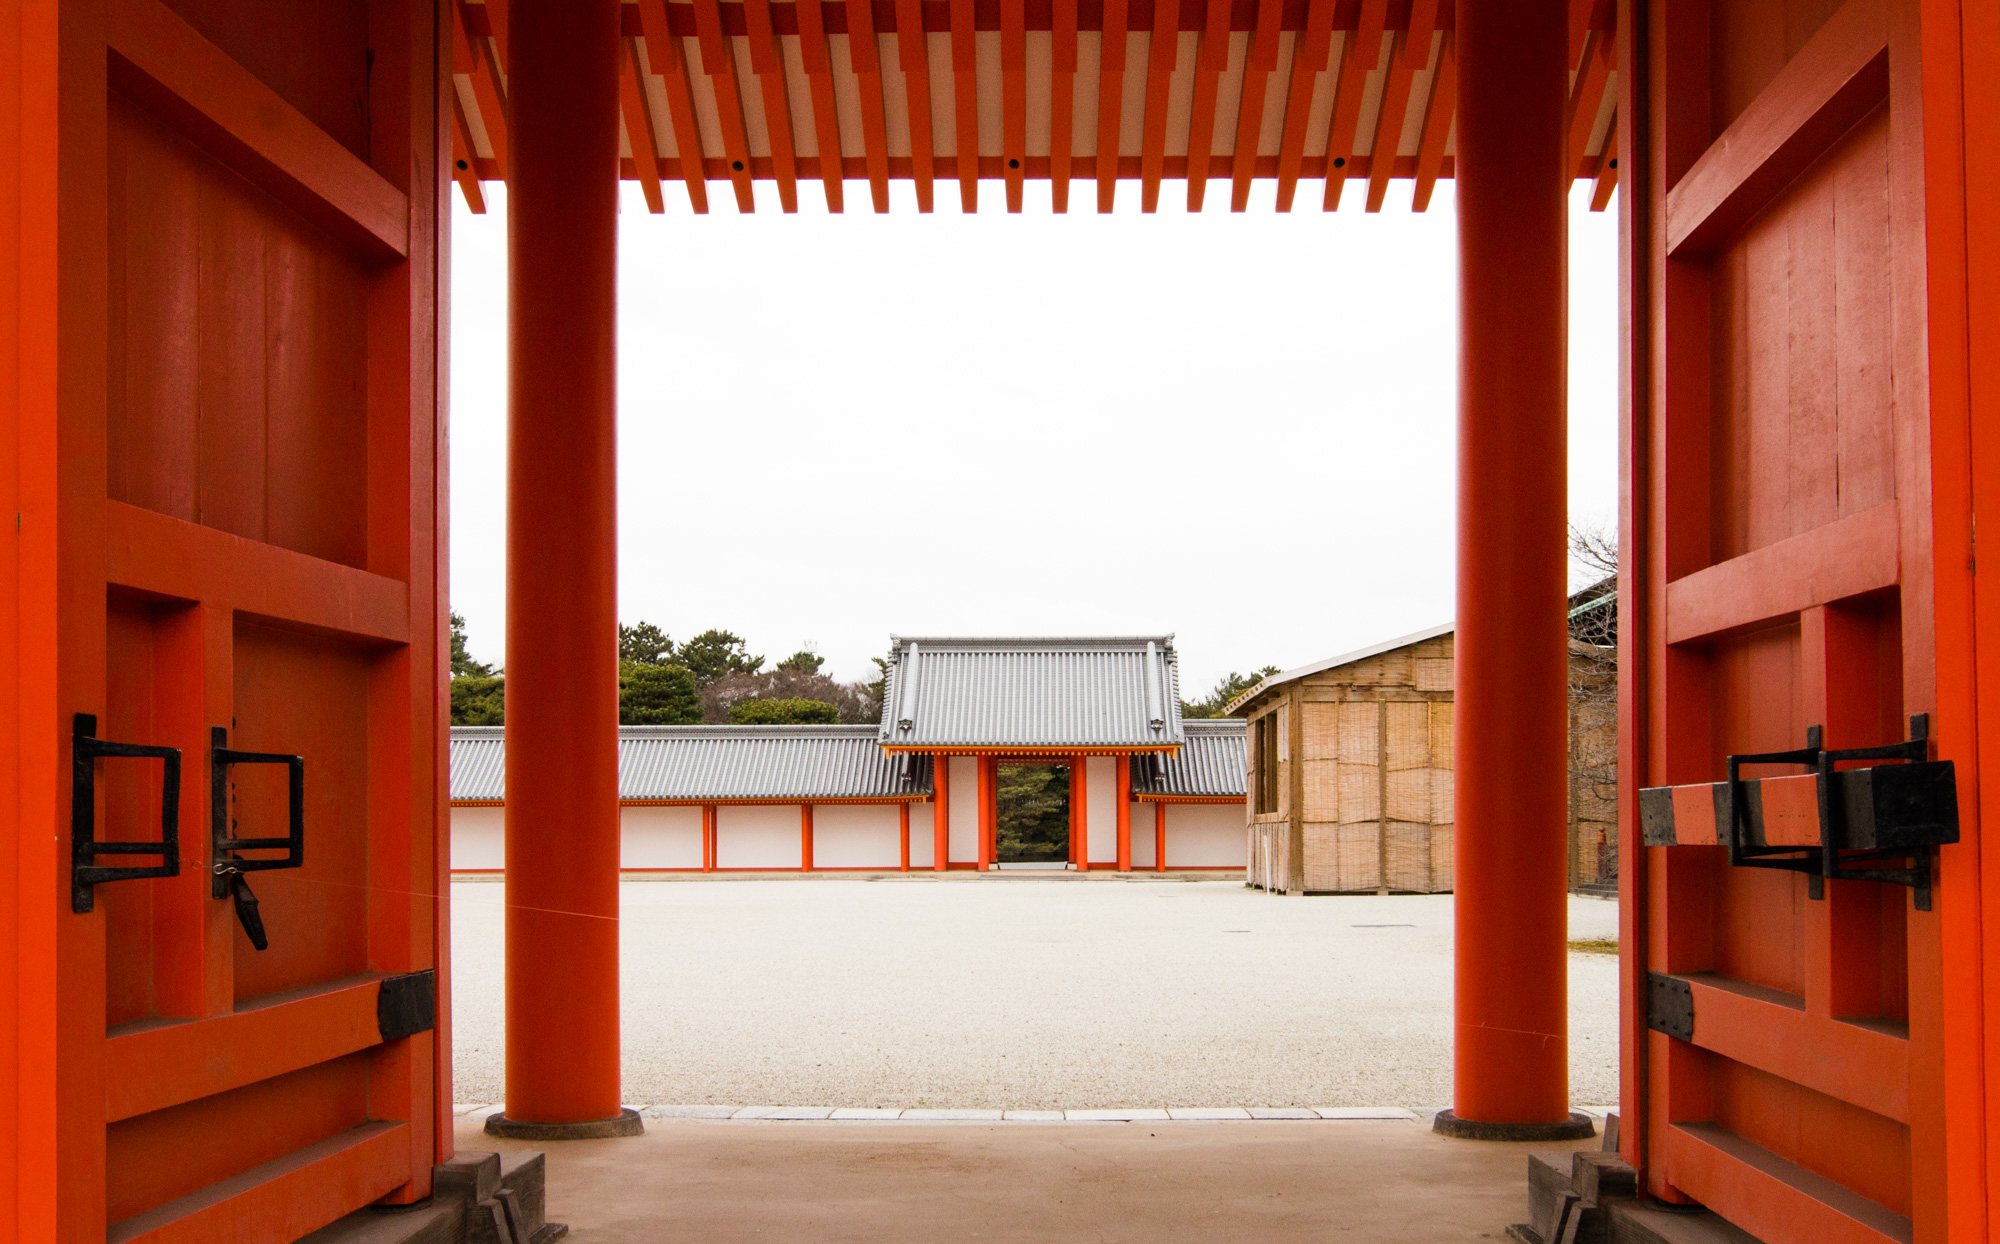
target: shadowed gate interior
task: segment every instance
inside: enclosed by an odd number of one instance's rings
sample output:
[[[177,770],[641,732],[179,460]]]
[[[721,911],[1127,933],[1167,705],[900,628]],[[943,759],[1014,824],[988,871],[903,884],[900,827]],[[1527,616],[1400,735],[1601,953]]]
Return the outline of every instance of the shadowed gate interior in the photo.
[[[1065,868],[1071,864],[1071,844],[1074,826],[1072,811],[1075,782],[1072,763],[1022,762],[1002,759],[997,765],[996,788],[996,862],[1000,868],[1038,867]]]

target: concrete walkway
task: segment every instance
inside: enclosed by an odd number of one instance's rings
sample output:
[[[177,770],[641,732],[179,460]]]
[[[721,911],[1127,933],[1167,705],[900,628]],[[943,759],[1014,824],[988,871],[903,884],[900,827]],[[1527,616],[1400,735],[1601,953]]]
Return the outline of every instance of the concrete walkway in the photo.
[[[1598,1142],[1532,1146],[1441,1139],[1420,1122],[1105,1124],[1038,1125],[747,1123],[650,1120],[642,1138],[533,1145],[492,1140],[467,1121],[457,1131],[460,1150],[538,1148],[547,1154],[549,1217],[570,1224],[577,1244],[652,1244],[660,1240],[743,1241],[1260,1241],[1349,1240],[1371,1244],[1426,1244],[1503,1239],[1507,1224],[1526,1220],[1526,1154],[1534,1149],[1595,1148]]]
[[[1452,907],[1451,896],[1275,898],[1228,881],[1059,880],[917,875],[905,880],[718,880],[623,884],[624,1100],[632,1103],[897,1109],[1028,1109],[1436,1106],[1451,1100],[1450,1046]],[[501,885],[476,882],[453,885],[455,1099],[491,1103],[502,1098]],[[1587,1105],[1616,1100],[1615,957],[1570,955],[1572,1103]],[[1572,938],[1615,938],[1616,903],[1572,899]]]

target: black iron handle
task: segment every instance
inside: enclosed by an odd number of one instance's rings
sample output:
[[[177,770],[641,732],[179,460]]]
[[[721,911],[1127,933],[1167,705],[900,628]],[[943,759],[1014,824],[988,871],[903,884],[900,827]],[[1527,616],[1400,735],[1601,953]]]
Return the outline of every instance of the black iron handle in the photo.
[[[227,747],[228,731],[220,726],[212,728],[211,779],[212,896],[219,900],[235,893],[235,879],[247,872],[301,867],[303,860],[304,830],[304,760],[298,755],[245,751]],[[288,832],[285,837],[238,838],[230,835],[229,769],[238,764],[282,764],[288,767]],[[282,858],[245,858],[235,853],[246,851],[280,851],[286,852]],[[252,934],[253,943],[264,949],[257,934]],[[240,915],[244,900],[239,896],[237,900]],[[249,899],[253,920],[255,899]],[[246,933],[251,921],[245,920]]]
[[[94,885],[116,881],[179,876],[178,808],[181,768],[178,748],[114,742],[96,738],[97,720],[94,714],[74,714],[72,745],[72,911],[86,914],[94,909]],[[96,761],[101,758],[142,758],[163,760],[161,836],[157,842],[98,842],[95,812]],[[160,856],[161,864],[150,866],[100,866],[95,862],[100,855]]]

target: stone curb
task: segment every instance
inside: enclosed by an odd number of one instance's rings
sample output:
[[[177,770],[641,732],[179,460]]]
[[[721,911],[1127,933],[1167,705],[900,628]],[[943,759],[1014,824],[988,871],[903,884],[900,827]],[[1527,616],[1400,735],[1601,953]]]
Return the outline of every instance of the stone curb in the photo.
[[[1398,1107],[1188,1107],[1062,1110],[1044,1109],[896,1108],[841,1108],[813,1106],[655,1105],[635,1108],[644,1119],[765,1122],[1040,1123],[1215,1122],[1256,1121],[1415,1122],[1428,1120],[1445,1107],[1402,1108]],[[454,1104],[454,1118],[483,1117],[502,1108],[493,1104]],[[1580,1106],[1573,1109],[1601,1121],[1616,1106]]]

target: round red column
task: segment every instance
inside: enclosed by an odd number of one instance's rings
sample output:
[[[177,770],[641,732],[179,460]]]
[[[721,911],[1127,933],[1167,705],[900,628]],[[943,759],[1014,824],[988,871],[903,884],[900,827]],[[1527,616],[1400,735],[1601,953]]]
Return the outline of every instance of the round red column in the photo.
[[[1568,1110],[1566,995],[1566,335],[1566,213],[1565,140],[1567,5],[1461,0],[1457,10],[1458,108],[1455,184],[1460,250],[1460,356],[1455,750],[1456,788],[1455,890],[1456,896],[1455,1104],[1436,1121],[1441,1133],[1501,1139],[1549,1138],[1591,1125]]]
[[[619,855],[615,461],[616,222],[619,167],[619,0],[513,0],[510,7],[509,121],[509,417],[505,820],[506,1056],[505,1113],[487,1121],[491,1133],[538,1138],[634,1134],[640,1123],[620,1102],[618,863]]]

